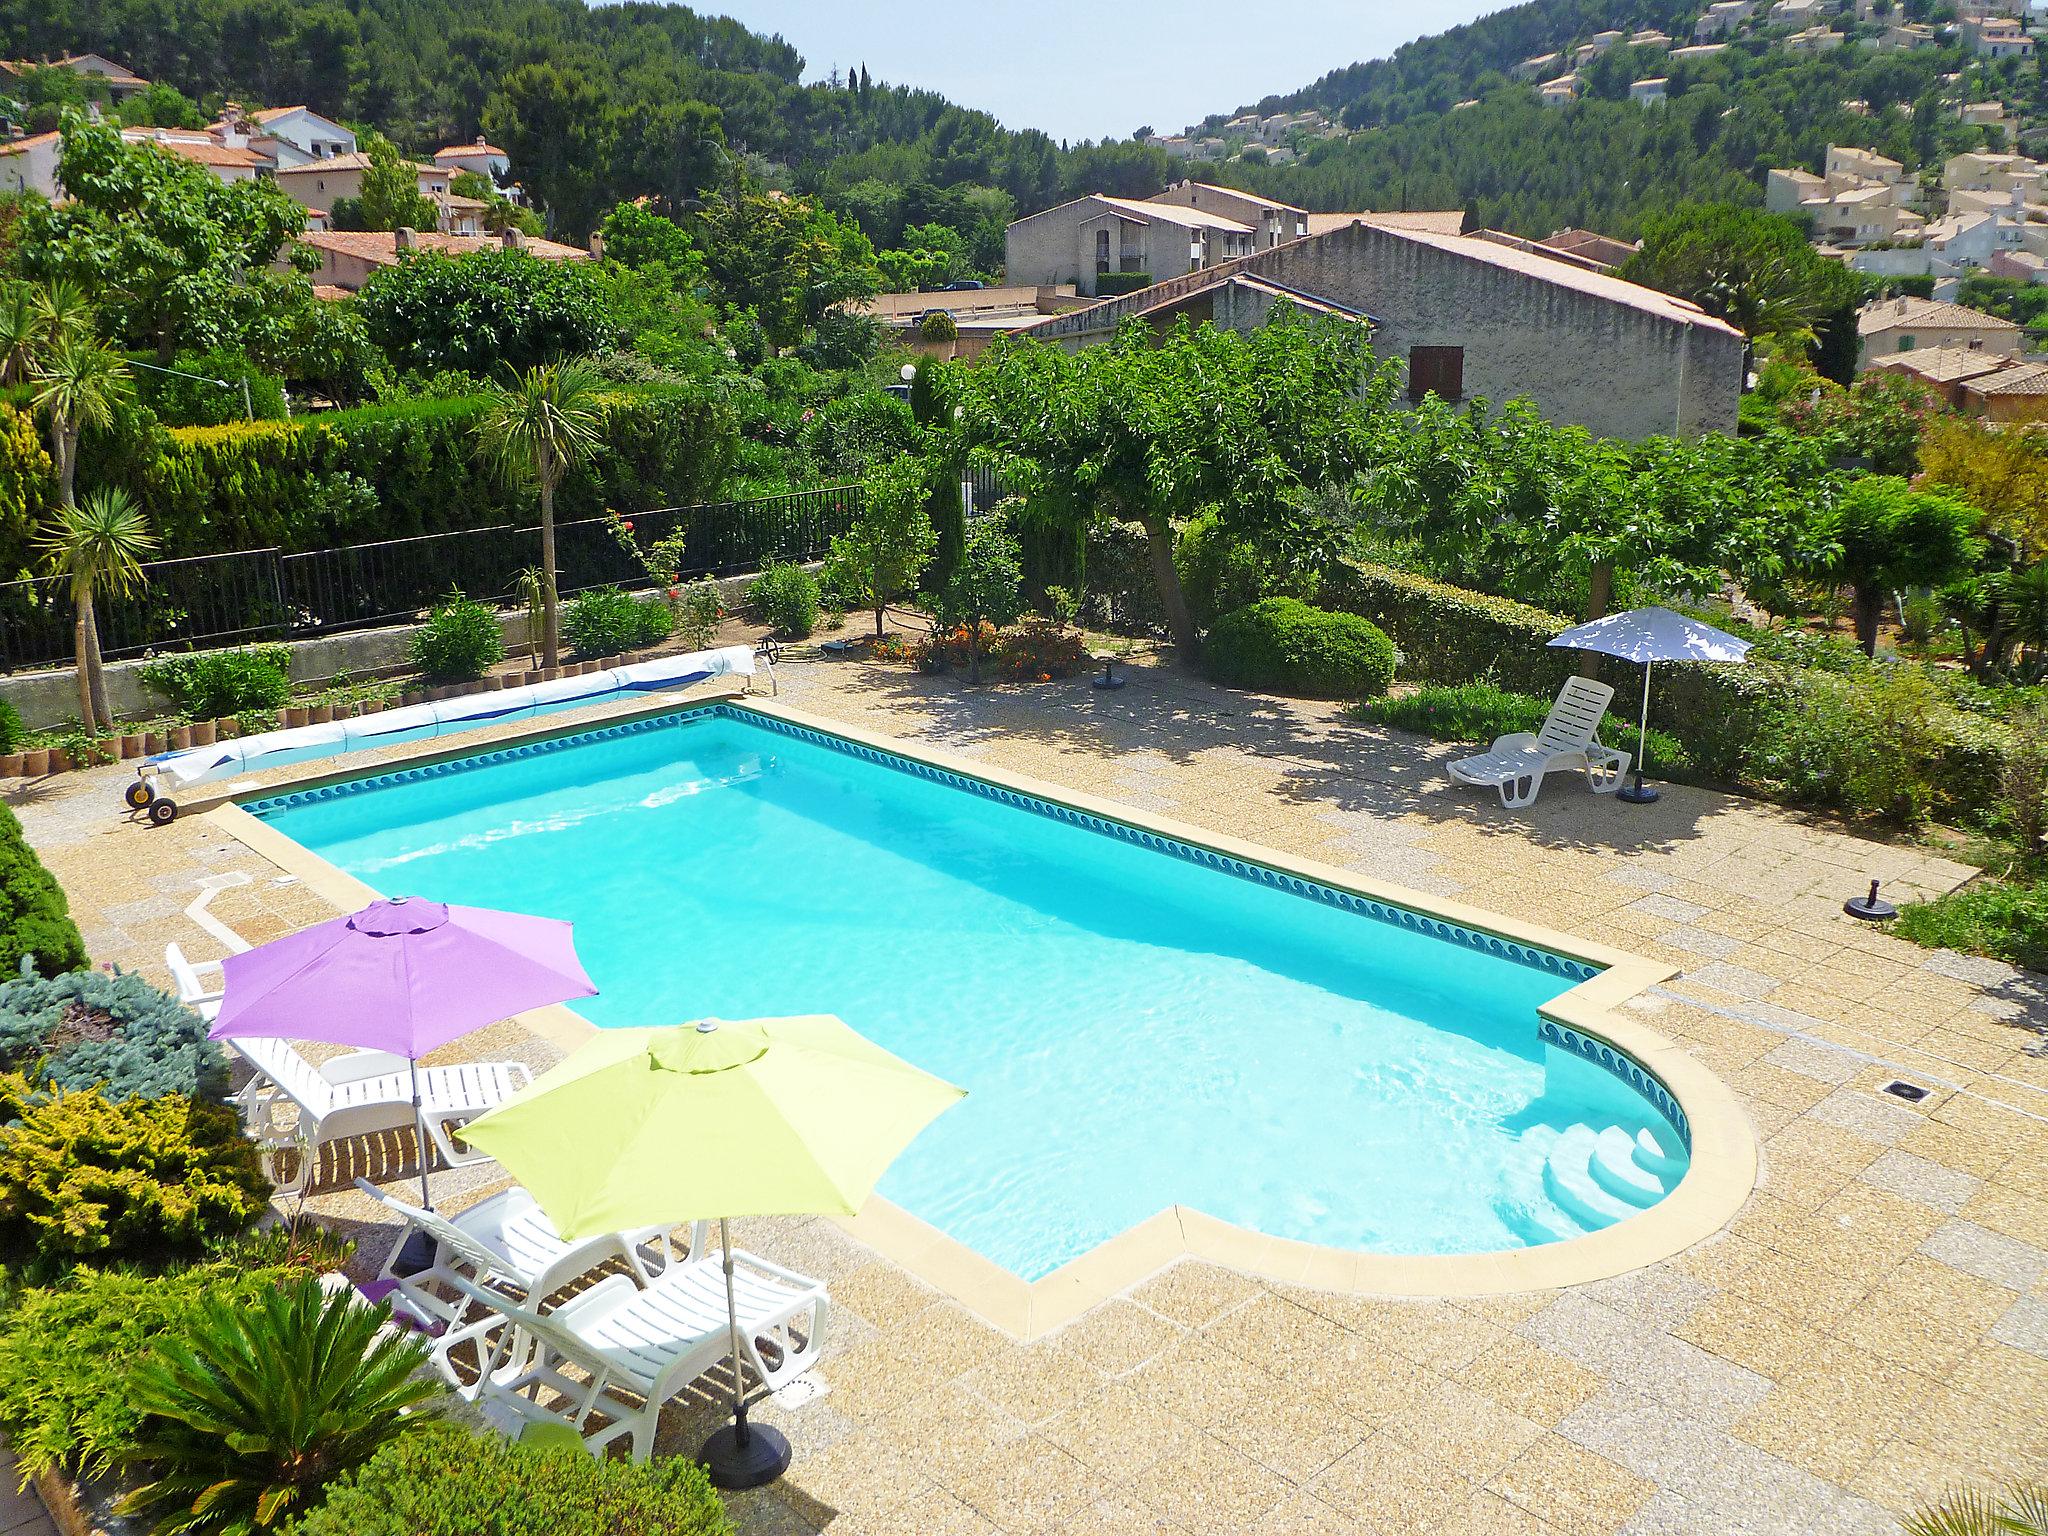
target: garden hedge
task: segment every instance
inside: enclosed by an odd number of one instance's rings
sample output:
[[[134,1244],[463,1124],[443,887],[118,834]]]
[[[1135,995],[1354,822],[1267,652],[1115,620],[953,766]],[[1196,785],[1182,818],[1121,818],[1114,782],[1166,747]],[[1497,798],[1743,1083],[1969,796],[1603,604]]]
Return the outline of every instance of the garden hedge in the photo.
[[[641,1465],[622,1458],[595,1459],[575,1449],[525,1446],[443,1425],[423,1429],[384,1447],[364,1466],[341,1483],[295,1529],[294,1536],[598,1536],[731,1536],[733,1528],[701,1465],[684,1455],[660,1457]]]
[[[64,893],[28,845],[18,820],[9,808],[0,805],[0,978],[19,975],[25,957],[45,976],[82,968],[88,962],[83,940],[69,913]]]
[[[151,512],[167,557],[274,546],[289,552],[533,519],[531,491],[509,492],[476,457],[476,427],[491,403],[488,396],[462,396],[265,421],[168,430],[134,488]],[[600,445],[590,463],[572,472],[557,495],[557,516],[564,520],[598,516],[608,507],[625,512],[714,500],[738,447],[731,414],[710,397],[690,388],[644,388],[605,395]]]

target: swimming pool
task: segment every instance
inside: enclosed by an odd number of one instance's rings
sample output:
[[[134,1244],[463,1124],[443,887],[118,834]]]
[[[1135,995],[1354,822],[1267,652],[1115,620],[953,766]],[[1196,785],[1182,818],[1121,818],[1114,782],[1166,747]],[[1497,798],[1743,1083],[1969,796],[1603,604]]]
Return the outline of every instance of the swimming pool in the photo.
[[[566,917],[601,994],[576,1006],[600,1026],[833,1011],[888,1049],[969,1089],[894,1165],[879,1188],[890,1200],[1029,1282],[1175,1203],[1272,1236],[1377,1254],[1463,1254],[1542,1245],[1612,1224],[1656,1202],[1684,1175],[1689,1135],[1682,1109],[1621,1052],[1539,1018],[1538,1006],[1595,974],[1588,965],[762,715],[721,706],[652,718],[244,804],[281,833],[381,891]]]

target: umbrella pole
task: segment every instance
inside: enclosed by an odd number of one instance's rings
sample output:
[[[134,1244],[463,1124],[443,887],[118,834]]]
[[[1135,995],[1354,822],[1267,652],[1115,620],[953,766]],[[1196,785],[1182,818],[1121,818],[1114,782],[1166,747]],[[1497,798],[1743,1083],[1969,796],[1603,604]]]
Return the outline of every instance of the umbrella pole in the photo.
[[[420,1173],[422,1208],[431,1211],[431,1201],[428,1178],[428,1161],[431,1154],[431,1141],[427,1134],[422,1114],[422,1101],[418,1080],[416,1059],[408,1058],[411,1078],[412,1104],[415,1115],[416,1140],[420,1162]]]
[[[734,1281],[733,1258],[728,1219],[720,1217],[720,1238],[728,1311],[730,1360],[733,1382],[733,1424],[721,1427],[704,1444],[699,1453],[715,1486],[728,1490],[741,1490],[765,1485],[779,1477],[792,1460],[787,1439],[770,1426],[750,1426],[747,1419],[744,1378]]]
[[[1645,660],[1645,678],[1633,783],[1617,791],[1617,798],[1631,804],[1645,804],[1655,802],[1659,797],[1659,792],[1646,786],[1644,782],[1643,762],[1647,751],[1647,718],[1650,700],[1652,661]]]

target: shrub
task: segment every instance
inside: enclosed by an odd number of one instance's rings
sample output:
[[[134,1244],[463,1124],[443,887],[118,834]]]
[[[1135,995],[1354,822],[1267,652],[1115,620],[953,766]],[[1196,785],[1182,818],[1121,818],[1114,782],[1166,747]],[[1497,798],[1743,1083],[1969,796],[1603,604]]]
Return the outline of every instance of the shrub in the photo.
[[[315,1276],[304,1276],[289,1285],[267,1289],[252,1306],[209,1294],[159,1341],[130,1377],[130,1389],[148,1416],[135,1448],[156,1476],[124,1499],[121,1510],[153,1512],[158,1532],[220,1532],[232,1536],[285,1529],[320,1501],[328,1482],[362,1465],[412,1426],[414,1413],[445,1395],[443,1383],[421,1371],[430,1349],[418,1336],[382,1332],[388,1315],[347,1290],[330,1295]]]
[[[1927,902],[1907,904],[1900,911],[1896,925],[1899,933],[1917,943],[1996,958],[2048,974],[2048,879],[2028,884],[1979,881]]]
[[[671,603],[676,634],[689,649],[700,649],[709,645],[726,613],[721,593],[716,583],[707,579],[687,585],[674,595]]]
[[[772,562],[765,565],[748,591],[749,604],[759,621],[769,625],[777,635],[789,638],[806,638],[814,631],[819,620],[822,600],[819,582],[810,571],[794,563]]]
[[[28,733],[16,708],[6,700],[0,698],[0,755],[9,754],[21,749],[21,745]]]
[[[1330,572],[1318,599],[1324,606],[1361,615],[1380,627],[1401,649],[1405,676],[1428,682],[1456,683],[1491,673],[1504,687],[1550,697],[1577,666],[1572,653],[1547,648],[1549,641],[1569,625],[1564,619],[1524,604],[1463,589],[1386,566],[1342,562]]]
[[[1185,525],[1176,543],[1175,563],[1191,613],[1199,627],[1207,629],[1223,614],[1268,596],[1289,596],[1313,603],[1320,597],[1321,573],[1313,569],[1289,569],[1283,559],[1276,559],[1244,539],[1232,536],[1215,513],[1206,513]]]
[[[670,636],[675,616],[664,601],[642,601],[614,586],[594,588],[572,598],[564,609],[563,632],[578,656],[587,659],[615,655],[653,645]]]
[[[918,334],[920,339],[929,343],[943,343],[958,339],[958,325],[950,312],[943,310],[933,310],[926,313],[918,323]]]
[[[126,1387],[128,1374],[154,1340],[186,1319],[204,1295],[221,1295],[237,1305],[249,1306],[286,1275],[282,1268],[250,1266],[239,1256],[152,1276],[127,1270],[76,1268],[58,1285],[22,1291],[0,1315],[0,1427],[21,1472],[29,1477],[50,1470],[85,1478],[99,1477],[130,1457],[143,1413]]]
[[[0,985],[0,1070],[22,1073],[40,1085],[72,1089],[98,1088],[107,1099],[218,1095],[226,1086],[226,1061],[218,1047],[206,1038],[206,1022],[139,976],[80,970],[47,979],[25,977]]]
[[[138,673],[145,687],[171,704],[184,718],[201,720],[233,716],[256,710],[276,710],[290,698],[289,649],[282,645],[265,645],[226,650],[167,655],[146,663]]]
[[[1319,610],[1290,597],[1267,598],[1224,615],[1210,631],[1204,655],[1212,677],[1234,686],[1323,698],[1374,697],[1384,693],[1394,674],[1394,645],[1380,629],[1356,615]]]
[[[439,1426],[406,1436],[382,1449],[360,1470],[331,1488],[324,1504],[300,1523],[295,1536],[588,1536],[729,1536],[733,1530],[702,1466],[686,1456],[663,1457],[644,1464],[508,1443],[500,1438],[474,1435],[452,1426]]]
[[[1098,297],[1107,298],[1134,292],[1152,285],[1154,279],[1149,272],[1116,272],[1112,273],[1098,273],[1096,277],[1096,292]]]
[[[1001,675],[1011,680],[1023,682],[1046,681],[1068,678],[1087,668],[1089,658],[1081,635],[1049,620],[1030,617],[1015,629],[1004,633],[996,643],[994,656]]]
[[[281,381],[262,370],[243,353],[231,348],[198,354],[181,354],[174,360],[179,373],[159,373],[144,369],[137,375],[137,396],[166,426],[217,425],[249,419],[269,420],[285,418],[288,414]],[[249,410],[245,412],[243,386],[247,382]]]
[[[414,632],[409,644],[413,663],[429,678],[441,680],[465,680],[478,677],[504,658],[503,635],[492,607],[466,597],[459,591],[453,591],[433,607],[426,623]]]
[[[271,1192],[255,1147],[243,1134],[237,1114],[222,1105],[176,1095],[111,1101],[96,1089],[42,1091],[18,1073],[0,1077],[0,1250],[104,1259],[157,1259],[196,1255],[206,1243],[241,1233],[262,1211]]]
[[[82,937],[70,917],[64,893],[27,844],[18,820],[8,808],[0,805],[0,976],[18,975],[26,958],[43,974],[51,975],[83,967],[88,959]]]
[[[1757,733],[1744,765],[1748,776],[1796,803],[1826,807],[1910,826],[1924,821],[1942,801],[1940,697],[1923,673],[1907,667],[1887,667],[1864,678],[1809,674],[1795,695],[1772,708]]]

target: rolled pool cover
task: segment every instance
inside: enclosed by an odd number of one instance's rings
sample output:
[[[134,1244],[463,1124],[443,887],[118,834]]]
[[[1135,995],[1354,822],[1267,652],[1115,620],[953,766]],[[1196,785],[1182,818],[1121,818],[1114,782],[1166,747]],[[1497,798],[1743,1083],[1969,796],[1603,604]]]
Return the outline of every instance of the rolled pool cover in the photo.
[[[741,645],[643,662],[606,671],[386,711],[337,722],[277,730],[148,758],[143,767],[176,790],[260,770],[367,748],[432,737],[599,702],[607,698],[662,691],[719,676],[752,676],[756,669],[753,648]]]

